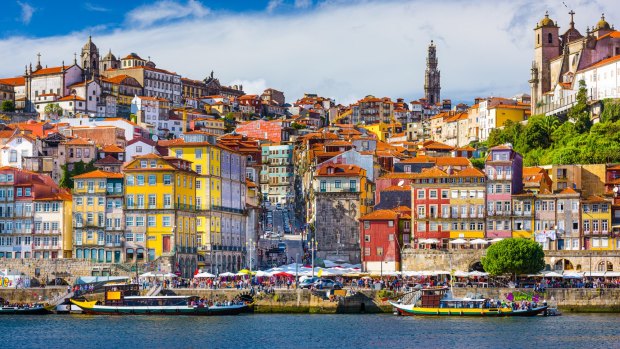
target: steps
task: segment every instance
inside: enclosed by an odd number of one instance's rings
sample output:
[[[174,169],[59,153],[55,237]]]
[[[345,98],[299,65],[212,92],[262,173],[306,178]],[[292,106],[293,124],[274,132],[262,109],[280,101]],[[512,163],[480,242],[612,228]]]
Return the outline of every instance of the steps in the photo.
[[[422,291],[414,291],[416,292],[411,292],[404,295],[401,299],[401,303],[405,305],[412,304],[414,304],[418,302],[422,295]]]
[[[158,296],[161,291],[163,286],[161,284],[159,285],[155,285],[150,288],[147,293],[146,296]]]

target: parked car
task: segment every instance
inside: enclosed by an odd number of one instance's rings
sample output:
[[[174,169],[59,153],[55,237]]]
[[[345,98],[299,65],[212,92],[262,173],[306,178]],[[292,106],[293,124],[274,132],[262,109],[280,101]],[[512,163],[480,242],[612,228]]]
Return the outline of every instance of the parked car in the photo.
[[[314,287],[318,289],[337,290],[342,289],[342,284],[331,279],[319,279],[314,283]]]
[[[276,206],[277,209],[281,209],[282,208],[282,204],[281,203],[277,203]]]
[[[299,287],[302,289],[307,289],[311,288],[314,284],[314,283],[318,281],[320,279],[317,277],[311,277],[304,280],[299,283]]]
[[[283,252],[284,251],[286,251],[286,243],[282,242],[278,243],[278,249]]]

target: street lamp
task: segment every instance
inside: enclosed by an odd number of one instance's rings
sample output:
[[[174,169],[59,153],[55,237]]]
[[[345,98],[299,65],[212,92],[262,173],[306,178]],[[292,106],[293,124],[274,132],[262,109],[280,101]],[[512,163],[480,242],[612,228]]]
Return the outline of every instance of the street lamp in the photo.
[[[311,250],[312,256],[311,254],[312,262],[312,278],[314,278],[314,260],[315,250],[318,246],[318,242],[316,242],[314,236],[311,240]]]

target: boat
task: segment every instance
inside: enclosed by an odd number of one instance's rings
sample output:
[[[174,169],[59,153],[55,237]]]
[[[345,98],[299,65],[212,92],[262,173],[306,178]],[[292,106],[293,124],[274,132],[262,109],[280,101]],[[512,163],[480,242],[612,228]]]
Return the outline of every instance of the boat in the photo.
[[[76,305],[71,303],[71,299],[69,298],[65,298],[63,302],[57,305],[55,310],[57,314],[82,313],[82,309]]]
[[[242,302],[227,302],[208,304],[199,302],[199,297],[195,296],[162,295],[154,296],[139,296],[140,285],[136,284],[121,284],[117,285],[105,285],[105,299],[103,304],[95,300],[94,301],[71,299],[71,303],[79,307],[85,314],[110,315],[201,315],[205,316],[212,315],[236,315],[247,311],[248,305]]]
[[[487,299],[481,298],[452,298],[451,293],[447,287],[435,288],[421,289],[407,294],[398,302],[388,301],[394,307],[396,315],[441,316],[463,316],[486,317],[506,317],[519,316],[524,317],[533,316],[546,313],[547,305],[541,306],[536,305],[525,309],[513,308],[509,306],[498,306],[497,302],[491,302]]]
[[[4,299],[0,298],[0,315],[44,315],[49,314],[53,311],[53,306],[47,306],[42,304],[26,305],[9,305]]]

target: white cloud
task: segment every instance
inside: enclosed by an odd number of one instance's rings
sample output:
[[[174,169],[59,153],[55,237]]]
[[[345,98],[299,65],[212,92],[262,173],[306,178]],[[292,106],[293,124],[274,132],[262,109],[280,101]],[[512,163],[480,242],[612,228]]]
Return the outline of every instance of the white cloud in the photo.
[[[310,7],[312,4],[312,0],[295,0],[294,4],[295,8],[300,8],[302,9]]]
[[[144,27],[152,25],[159,22],[177,19],[181,19],[190,17],[195,18],[202,18],[209,14],[210,10],[202,5],[198,0],[189,0],[185,3],[181,3],[173,0],[161,0],[154,3],[141,6],[127,13],[126,20],[132,26]]]
[[[282,5],[283,1],[284,0],[270,0],[267,6],[266,10],[268,13],[272,13],[275,9]]]
[[[20,20],[25,24],[29,24],[36,9],[28,3],[17,1],[17,4],[20,6],[21,12]]]
[[[84,3],[84,8],[89,11],[96,12],[109,12],[110,10],[110,9],[99,5],[88,2]]]
[[[263,93],[265,89],[269,87],[265,79],[247,80],[236,79],[229,83],[230,86],[238,85],[242,86],[245,93],[248,94],[255,94],[259,95]],[[226,82],[221,82],[224,83]]]
[[[158,66],[194,79],[203,79],[213,70],[222,83],[242,84],[247,92],[258,93],[267,86],[284,91],[288,101],[294,101],[305,93],[314,93],[335,98],[340,103],[350,102],[369,94],[409,100],[422,97],[426,48],[432,38],[436,42],[442,81],[442,97],[471,102],[475,96],[497,95],[508,96],[529,91],[529,71],[533,57],[534,27],[548,8],[551,18],[559,22],[562,34],[567,28],[569,20],[568,11],[560,2],[549,0],[536,5],[539,11],[521,11],[529,6],[529,1],[500,2],[485,0],[474,3],[458,0],[436,2],[418,1],[367,1],[360,3],[331,3],[294,14],[281,15],[219,14],[201,19],[187,15],[185,20],[168,21],[161,25],[146,27],[131,27],[102,34],[92,31],[94,40],[103,54],[110,48],[118,57],[134,51],[144,57],[151,56]],[[23,75],[24,65],[36,61],[36,52],[42,52],[42,64],[52,66],[73,61],[73,52],[79,51],[91,30],[69,35],[37,39],[17,37],[0,40],[0,52],[11,52],[11,55],[0,55],[0,77]],[[608,1],[598,4],[584,4],[574,9],[576,26],[584,34],[586,26],[597,22],[604,10],[609,22],[620,26],[620,17]]]

